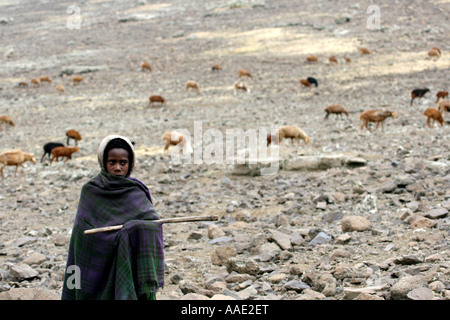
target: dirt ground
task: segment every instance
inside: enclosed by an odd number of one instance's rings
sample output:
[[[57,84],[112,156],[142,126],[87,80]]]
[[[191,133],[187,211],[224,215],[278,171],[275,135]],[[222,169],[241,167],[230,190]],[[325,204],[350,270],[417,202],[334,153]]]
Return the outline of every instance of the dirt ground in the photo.
[[[135,142],[137,165],[134,175],[149,186],[161,217],[218,214],[224,221],[217,224],[236,236],[237,232],[232,225],[241,216],[250,217],[241,232],[255,237],[266,227],[275,229],[274,219],[297,203],[303,207],[301,229],[321,228],[337,236],[341,231],[338,225],[324,225],[322,217],[332,212],[355,214],[357,205],[369,194],[406,175],[414,180],[408,184],[421,188],[398,193],[377,193],[379,220],[373,221],[377,230],[387,230],[397,250],[383,250],[386,237],[370,238],[372,253],[360,252],[361,241],[347,244],[360,255],[359,261],[374,259],[381,261],[417,250],[411,243],[416,234],[400,220],[399,210],[414,202],[423,214],[449,200],[450,125],[427,127],[424,109],[436,106],[436,91],[449,90],[450,48],[449,1],[291,1],[170,1],[158,3],[144,0],[136,1],[24,1],[0,1],[0,115],[10,115],[17,124],[13,127],[3,124],[0,133],[0,151],[19,149],[36,155],[37,164],[25,162],[22,175],[14,176],[14,167],[4,168],[5,179],[0,182],[0,268],[4,270],[1,292],[13,287],[45,287],[60,293],[68,243],[56,244],[57,237],[67,238],[70,234],[82,185],[99,171],[96,154],[101,139],[108,134],[122,134]],[[282,125],[298,125],[309,135],[312,147],[283,144],[280,152],[282,159],[294,159],[300,156],[342,152],[355,154],[367,159],[368,165],[360,169],[337,168],[319,171],[280,170],[274,175],[253,177],[229,175],[225,164],[172,164],[170,155],[164,154],[161,136],[167,130],[182,129],[194,134],[195,122],[202,124],[203,133],[210,128],[225,133],[227,129],[275,129]],[[175,274],[183,274],[184,278],[202,286],[203,282],[196,279],[223,272],[224,267],[211,264],[212,247],[205,235],[207,224],[167,226],[167,284],[159,296],[172,299],[179,286],[168,279]],[[7,269],[36,251],[48,257],[48,279],[18,283],[7,279]],[[51,141],[66,143],[65,131],[75,129],[81,133],[80,150],[67,162],[40,162],[44,144]],[[360,128],[359,113],[372,108],[381,108],[397,112],[398,118],[388,118],[374,134]],[[448,217],[438,219],[437,227],[425,232],[443,235],[438,249],[433,241],[419,246],[426,256],[438,250],[448,262]],[[332,104],[341,104],[349,111],[349,118],[324,120],[324,108]],[[312,265],[319,263],[327,250],[307,250],[307,256],[294,261]],[[369,4],[380,8],[380,29],[368,29]],[[329,202],[325,208],[317,208],[318,196],[328,193],[343,195],[342,201]],[[429,87],[430,92],[410,105],[411,89]],[[161,94],[167,101],[164,106],[148,106],[149,95]],[[320,86],[308,88],[300,85],[299,79],[315,77]],[[53,82],[34,87],[29,80],[49,75]],[[187,80],[197,81],[201,92],[185,90]],[[250,92],[234,91],[234,83],[244,81]],[[238,79],[239,69],[250,70],[253,79]],[[438,58],[429,58],[427,52],[437,46],[443,54]],[[198,242],[188,239],[192,232],[205,233]],[[72,85],[73,75],[81,75],[84,79],[79,85]],[[409,160],[426,169],[407,170]],[[141,71],[142,61],[151,63],[152,71]],[[317,55],[319,62],[306,62],[307,55]],[[27,237],[32,239],[21,247],[13,245]],[[448,287],[448,265],[441,276]],[[367,47],[372,54],[362,56],[358,50]],[[290,299],[296,297],[281,290],[277,294]],[[64,93],[59,93],[54,87],[59,84],[65,87]],[[327,61],[330,55],[338,59],[337,65]],[[213,64],[220,64],[223,70],[211,71]],[[28,82],[28,87],[18,87],[20,81]]]

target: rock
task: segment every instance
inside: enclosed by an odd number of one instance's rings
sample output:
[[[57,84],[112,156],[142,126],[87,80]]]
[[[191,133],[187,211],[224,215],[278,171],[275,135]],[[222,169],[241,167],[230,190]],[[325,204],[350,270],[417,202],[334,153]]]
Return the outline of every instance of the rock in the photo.
[[[226,267],[228,272],[230,273],[234,271],[238,273],[243,273],[251,275],[255,275],[259,273],[260,271],[258,263],[253,259],[249,258],[239,259],[233,257],[229,259],[228,259]]]
[[[64,246],[70,242],[70,236],[68,235],[58,235],[54,238],[53,242],[55,245],[56,246]]]
[[[269,231],[271,235],[269,239],[275,242],[279,245],[282,250],[287,250],[291,249],[292,246],[290,240],[290,236],[279,231],[270,229]]]
[[[342,219],[341,223],[342,231],[345,232],[349,232],[358,231],[360,232],[368,230],[372,227],[369,220],[361,216],[347,216]]]
[[[306,289],[309,289],[310,287],[307,283],[296,280],[291,280],[284,285],[284,288],[287,290],[293,290],[297,292],[301,292]]]
[[[404,276],[396,283],[391,287],[390,292],[391,296],[393,300],[403,300],[407,298],[407,294],[412,290],[418,288],[422,288],[427,286],[427,281],[425,277],[421,275],[417,275],[415,276]]]
[[[406,265],[411,265],[421,263],[425,260],[423,258],[415,255],[407,255],[405,256],[399,257],[394,259],[393,261],[395,264]]]
[[[331,241],[332,239],[333,238],[329,235],[323,232],[321,232],[315,236],[313,240],[310,241],[308,245],[318,245],[327,243]]]
[[[412,290],[407,293],[407,298],[411,299],[412,300],[432,300],[434,299],[434,295],[431,289],[422,287],[420,288],[416,288]]]
[[[47,258],[45,255],[38,253],[36,253],[31,255],[22,261],[24,263],[31,266],[31,265],[35,264],[39,265],[47,260]]]
[[[221,228],[214,224],[212,224],[208,226],[208,238],[210,239],[214,239],[220,237],[225,236],[225,233]]]
[[[223,245],[218,248],[212,253],[211,258],[211,262],[215,265],[226,265],[229,258],[237,256],[236,255],[236,250],[233,245]]]
[[[27,279],[31,279],[38,276],[39,274],[37,271],[26,264],[22,264],[18,265],[15,265],[10,267],[10,276],[17,281],[22,281]]]
[[[64,67],[60,72],[59,76],[76,74],[76,75],[93,72],[108,70],[108,66],[67,66],[69,67]]]
[[[426,212],[424,216],[431,219],[438,219],[443,218],[448,215],[448,210],[445,208],[436,208],[438,209],[433,209],[427,212]]]
[[[313,155],[301,156],[293,158],[286,160],[282,166],[282,169],[291,171],[294,170],[326,170],[335,167],[341,167],[343,166],[352,168],[353,167],[360,167],[366,165],[366,160],[349,154],[339,154],[327,154]]]
[[[61,296],[56,292],[40,288],[13,288],[8,291],[0,293],[0,300],[60,300]]]
[[[425,217],[418,216],[417,218],[417,216],[410,220],[412,230],[413,229],[419,229],[428,228],[432,228],[436,226],[436,221],[434,221]]]

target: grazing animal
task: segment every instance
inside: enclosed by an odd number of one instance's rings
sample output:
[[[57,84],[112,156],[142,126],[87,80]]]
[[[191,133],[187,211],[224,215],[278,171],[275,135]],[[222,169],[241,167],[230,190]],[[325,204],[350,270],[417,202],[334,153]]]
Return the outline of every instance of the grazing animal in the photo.
[[[141,71],[146,71],[144,70],[152,71],[152,67],[151,67],[150,63],[146,62],[142,62],[141,65]]]
[[[386,118],[391,117],[396,118],[398,113],[394,112],[381,110],[372,109],[374,110],[368,110],[361,113],[360,118],[363,122],[361,126],[361,131],[365,127],[368,131],[372,132],[369,128],[367,123],[372,122],[376,123],[376,127],[374,131],[376,131],[379,125],[381,124],[381,127],[384,132],[383,122]]]
[[[318,82],[315,78],[311,77],[308,77],[307,80],[312,86],[314,84],[317,88],[318,86]]]
[[[346,57],[344,57],[345,62],[347,63],[351,63],[351,59]]]
[[[438,91],[436,94],[437,99],[436,102],[437,103],[441,98],[444,99],[448,96],[448,92],[446,91]]]
[[[308,80],[304,79],[300,79],[299,81],[301,85],[302,85],[306,87],[311,87],[311,84]]]
[[[185,135],[179,132],[175,131],[166,131],[161,137],[165,142],[164,152],[168,151],[171,145],[175,146],[179,145],[180,147],[180,152],[192,153],[193,151],[192,147],[189,141]]]
[[[306,57],[306,61],[309,62],[318,62],[318,60],[317,56],[313,55],[310,55]]]
[[[425,89],[416,89],[412,90],[411,95],[411,100],[410,105],[414,104],[413,103],[413,100],[417,98],[422,98],[426,93],[430,91],[428,88],[423,88]]]
[[[348,117],[348,113],[345,108],[338,104],[334,105],[331,105],[325,108],[324,110],[326,113],[324,119],[328,119],[329,115],[332,114],[336,114],[336,118],[340,116],[341,118],[343,113],[344,114]]]
[[[82,138],[79,132],[73,129],[71,129],[66,132],[67,140],[67,145],[69,145],[70,138],[71,140],[72,138],[75,142],[75,145],[77,145],[77,142],[82,140]]]
[[[237,90],[241,90],[246,92],[249,91],[245,85],[244,83],[240,82],[236,82],[234,88],[235,86],[235,93]]]
[[[432,58],[435,57],[435,58],[439,58],[441,56],[441,52],[439,48],[435,47],[434,47],[428,52],[428,56]]]
[[[285,126],[282,126],[278,129],[273,137],[269,134],[267,137],[267,145],[268,145],[273,142],[273,143],[278,144],[284,139],[286,139],[290,138],[292,144],[294,139],[297,141],[299,147],[300,145],[300,139],[304,140],[307,145],[311,146],[310,142],[310,138],[306,135],[306,133],[297,126],[293,125],[289,125]]]
[[[73,81],[73,85],[76,85],[80,83],[84,80],[82,76],[74,76],[72,80]]]
[[[438,109],[441,113],[446,112],[450,112],[450,101],[445,99],[438,102]]]
[[[199,88],[199,84],[198,86],[197,82],[190,80],[192,81],[187,81],[186,86],[186,90],[187,92],[190,88],[196,90],[198,93],[200,89]]]
[[[371,54],[370,50],[367,48],[359,48],[360,55],[361,54],[369,54],[367,55]]]
[[[153,104],[153,103],[157,102],[155,103],[165,104],[166,101],[162,96],[158,95],[153,95],[149,97],[149,102],[148,106],[152,106]]]
[[[252,78],[252,76],[250,72],[246,70],[242,69],[240,70],[239,71],[239,78],[244,77],[244,76],[248,78]]]
[[[59,146],[61,147],[57,147],[51,150],[51,154],[52,156],[50,160],[50,164],[56,159],[57,162],[59,159],[59,157],[66,157],[66,159],[64,162],[64,163],[71,159],[72,154],[76,152],[78,152],[81,150],[77,147],[73,147]]]
[[[222,67],[220,65],[216,64],[214,65],[213,65],[211,69],[213,70],[211,71],[217,71],[222,70]]]
[[[54,148],[64,146],[62,143],[54,142],[48,142],[43,146],[44,152],[44,153],[41,158],[41,163],[42,163],[44,158],[47,153],[50,161],[50,156],[51,152]]]
[[[4,179],[4,175],[3,171],[4,167],[9,166],[16,166],[14,177],[16,176],[18,169],[19,165],[20,166],[22,167],[22,171],[21,173],[23,174],[23,164],[24,162],[29,161],[36,163],[36,162],[35,158],[33,154],[26,153],[20,150],[8,150],[10,151],[5,151],[0,154],[0,166],[1,164],[0,172],[3,179]]]
[[[431,129],[430,120],[433,120],[433,125],[434,123],[434,122],[438,122],[442,127],[444,123],[444,121],[441,113],[439,110],[430,107],[425,110],[423,114],[427,117],[427,126]]]
[[[36,85],[34,86],[40,87],[40,81],[38,79],[34,78],[31,79],[31,84]]]
[[[22,82],[19,82],[18,87],[28,87],[28,83],[24,81],[20,81]]]
[[[47,76],[42,76],[41,78],[40,76],[40,81],[41,83],[46,82],[50,83],[53,81]]]
[[[61,85],[56,85],[56,87],[55,87],[58,92],[60,93],[64,93],[65,91],[64,87]]]
[[[2,115],[1,117],[0,115],[0,132],[2,128],[2,123],[8,124],[8,125],[12,126],[16,126],[15,122],[13,121],[11,117],[6,115]]]
[[[330,57],[328,58],[330,59],[328,59],[330,63],[338,63],[338,61],[336,57],[332,56]]]

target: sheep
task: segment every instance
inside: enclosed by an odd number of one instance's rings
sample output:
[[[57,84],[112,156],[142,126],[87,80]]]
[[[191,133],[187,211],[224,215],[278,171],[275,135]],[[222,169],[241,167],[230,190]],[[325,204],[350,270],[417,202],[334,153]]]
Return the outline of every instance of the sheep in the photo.
[[[415,98],[422,98],[426,93],[430,91],[428,88],[423,88],[425,89],[416,89],[412,90],[411,95],[411,100],[410,105],[412,105]]]
[[[438,58],[441,56],[441,52],[439,48],[435,47],[434,47],[428,52],[428,56],[431,58],[435,57]]]
[[[222,67],[220,65],[216,64],[214,65],[213,65],[211,69],[213,70],[211,71],[218,71],[222,70]]]
[[[141,65],[141,71],[146,71],[144,70],[152,71],[152,67],[151,67],[150,63],[146,62],[142,62]]]
[[[396,118],[398,113],[394,112],[381,110],[372,109],[374,110],[367,110],[360,114],[360,118],[363,122],[361,126],[361,131],[365,127],[368,131],[373,132],[369,129],[368,124],[370,122],[375,122],[376,124],[375,132],[378,127],[381,122],[381,127],[384,132],[383,122],[386,118],[391,117]]]
[[[192,153],[193,151],[192,147],[189,141],[185,135],[179,132],[175,131],[166,131],[161,137],[161,139],[165,141],[164,153],[168,151],[170,146],[173,145],[175,146],[179,145],[180,147],[180,152]]]
[[[440,99],[442,99],[440,98],[444,99],[448,96],[448,92],[446,91],[438,91],[436,94],[437,99],[436,102],[437,104],[439,100]]]
[[[158,95],[153,95],[149,97],[149,102],[148,106],[150,107],[151,106],[156,102],[161,103],[161,105],[166,103],[166,101],[162,96]]]
[[[74,76],[72,80],[73,81],[73,85],[77,85],[78,84],[84,80],[82,76]]]
[[[4,179],[4,175],[3,171],[4,167],[9,166],[16,166],[14,177],[16,177],[17,171],[18,171],[18,167],[21,166],[22,170],[21,174],[23,174],[23,163],[27,161],[32,161],[30,162],[36,163],[36,160],[33,154],[23,152],[22,150],[8,150],[10,151],[5,151],[0,154],[0,165],[2,165],[1,169],[0,167],[0,172],[3,179]]]
[[[299,81],[301,85],[305,86],[306,87],[311,87],[311,83],[309,83],[309,81],[305,79],[300,79]]]
[[[234,86],[235,90],[235,94],[237,90],[241,90],[246,92],[249,91],[249,90],[244,83],[240,82],[236,82]]]
[[[290,138],[291,139],[291,143],[293,143],[293,139],[296,139],[299,147],[300,145],[300,139],[304,140],[307,145],[311,146],[310,142],[310,138],[306,135],[306,133],[297,126],[293,125],[288,125],[284,126],[281,126],[276,132],[274,136],[273,136],[269,134],[267,137],[267,146],[271,144],[270,143],[274,142],[275,144],[279,144],[284,139]]]
[[[328,119],[329,115],[333,113],[334,114],[336,114],[336,118],[340,116],[341,118],[343,113],[344,114],[347,116],[348,119],[348,113],[345,108],[338,104],[336,105],[331,105],[325,108],[324,110],[326,113],[324,119]]]
[[[11,117],[6,115],[2,115],[1,117],[0,115],[0,132],[2,128],[2,123],[5,123],[11,126],[16,126],[15,122],[13,121]]]
[[[81,150],[77,147],[73,147],[59,146],[61,147],[57,147],[51,150],[51,154],[52,156],[50,160],[50,164],[52,164],[53,160],[59,161],[59,157],[66,157],[66,159],[64,162],[64,163],[71,159],[72,154],[76,152],[78,152]]]
[[[50,83],[53,81],[47,76],[41,76],[40,79],[41,84],[42,82],[46,82]]]
[[[344,57],[345,62],[347,63],[351,63],[351,59],[347,57]]]
[[[191,81],[187,81],[186,86],[186,90],[187,92],[190,88],[196,90],[198,93],[200,89],[199,88],[199,84],[198,86],[197,82],[190,80]]]
[[[50,156],[51,152],[54,148],[64,146],[62,143],[56,142],[48,142],[43,146],[44,152],[44,153],[41,158],[41,163],[42,163],[44,158],[47,153],[50,161]]]
[[[31,79],[31,84],[36,85],[34,86],[40,87],[40,81],[38,79],[34,78]]]
[[[28,83],[24,81],[20,81],[18,84],[18,87],[28,87]]]
[[[308,77],[306,80],[312,85],[314,84],[317,88],[318,86],[318,82],[315,78],[311,77]]]
[[[444,123],[444,121],[442,115],[440,111],[434,108],[430,107],[425,110],[423,114],[427,117],[427,125],[430,129],[431,128],[430,121],[432,119],[434,125],[434,122],[438,122],[442,127]]]
[[[252,76],[250,72],[246,70],[242,69],[240,70],[239,71],[239,78],[244,77],[244,76],[248,78],[252,78]]]
[[[70,139],[74,139],[75,143],[76,146],[77,144],[77,142],[82,140],[82,138],[79,132],[73,129],[71,129],[66,132],[67,140],[67,145],[69,145],[69,143]]]
[[[328,60],[329,60],[330,63],[338,63],[338,59],[337,61],[336,57],[332,56],[330,56]]]
[[[62,93],[66,92],[65,91],[64,87],[61,85],[56,85],[55,87],[57,91],[57,92]]]
[[[369,49],[367,48],[359,48],[359,51],[361,55],[367,54],[370,55],[371,53]]]
[[[317,56],[313,55],[310,55],[306,57],[306,61],[309,62],[318,62],[318,60]]]
[[[440,101],[439,101],[438,105],[438,109],[441,113],[446,112],[450,112],[450,101],[445,99]]]

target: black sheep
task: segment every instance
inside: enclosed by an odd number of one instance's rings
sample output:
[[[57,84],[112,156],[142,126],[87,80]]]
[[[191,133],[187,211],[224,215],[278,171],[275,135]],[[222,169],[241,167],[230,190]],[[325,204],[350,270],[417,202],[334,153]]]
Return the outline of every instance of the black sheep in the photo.
[[[412,105],[415,98],[422,98],[426,93],[430,91],[428,88],[423,88],[425,89],[416,89],[412,90],[411,95],[411,100],[410,105]]]
[[[57,147],[64,146],[62,143],[54,142],[51,142],[47,143],[43,146],[44,152],[43,156],[41,158],[41,162],[43,162],[43,160],[46,154],[48,154],[48,158],[50,159],[50,155],[52,150],[53,149]]]
[[[314,84],[315,84],[316,87],[318,87],[318,83],[316,79],[311,77],[308,77],[307,80],[311,85]]]

